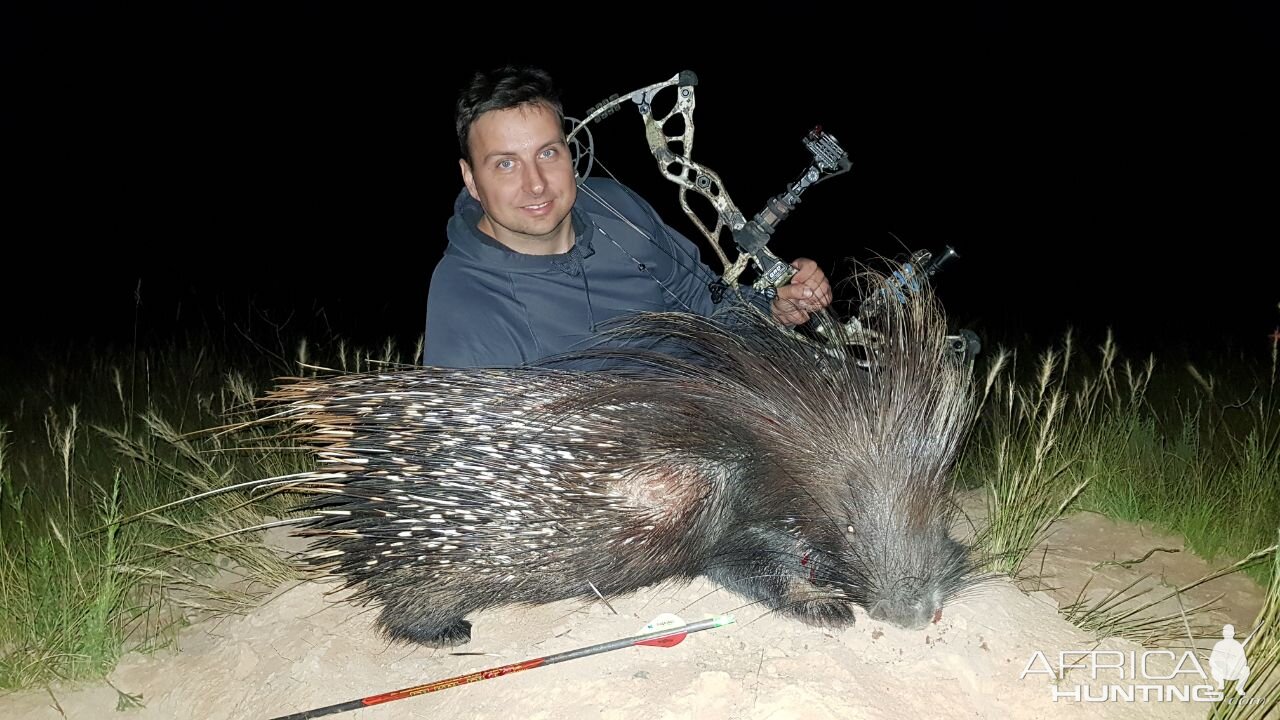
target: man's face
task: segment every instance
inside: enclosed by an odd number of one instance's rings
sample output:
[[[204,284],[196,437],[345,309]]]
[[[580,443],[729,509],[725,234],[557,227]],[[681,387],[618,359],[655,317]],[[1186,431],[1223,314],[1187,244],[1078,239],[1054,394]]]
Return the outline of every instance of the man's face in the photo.
[[[486,216],[478,224],[479,229],[515,251],[528,254],[556,254],[567,252],[572,245],[573,233],[569,214],[576,198],[574,168],[555,112],[540,105],[519,107],[484,113],[472,124],[469,137],[470,155],[474,164],[462,159],[460,164],[465,185],[472,197],[480,202]]]

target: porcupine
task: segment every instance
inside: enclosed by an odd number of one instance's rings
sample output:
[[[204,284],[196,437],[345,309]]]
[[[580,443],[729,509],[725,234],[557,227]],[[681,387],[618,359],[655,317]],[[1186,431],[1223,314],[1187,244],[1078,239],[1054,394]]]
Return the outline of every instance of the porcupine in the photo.
[[[743,596],[811,624],[838,627],[853,623],[855,603],[873,618],[915,629],[935,619],[944,602],[969,584],[966,547],[952,539],[949,475],[972,415],[970,367],[949,349],[942,312],[926,286],[906,303],[884,302],[867,326],[881,335],[877,350],[868,356],[840,344],[822,350],[755,310],[734,311],[732,323],[681,313],[639,313],[608,335],[615,342],[574,356],[602,361],[595,371],[565,370],[553,364],[512,369],[419,368],[295,381],[272,394],[291,423],[313,443],[322,469],[289,480],[312,494],[299,534],[316,538],[309,562],[356,588],[355,598],[380,604],[379,627],[388,637],[442,648],[470,640],[469,613],[492,607],[622,595],[659,582],[706,576]],[[865,292],[889,289],[885,275],[868,272],[859,277]]]

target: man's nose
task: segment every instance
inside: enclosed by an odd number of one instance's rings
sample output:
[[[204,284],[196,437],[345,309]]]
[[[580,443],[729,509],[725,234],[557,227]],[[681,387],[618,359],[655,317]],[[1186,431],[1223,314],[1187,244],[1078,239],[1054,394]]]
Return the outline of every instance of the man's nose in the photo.
[[[528,169],[525,174],[525,184],[528,191],[533,194],[541,194],[545,189],[545,178],[543,173],[536,163],[525,165]]]

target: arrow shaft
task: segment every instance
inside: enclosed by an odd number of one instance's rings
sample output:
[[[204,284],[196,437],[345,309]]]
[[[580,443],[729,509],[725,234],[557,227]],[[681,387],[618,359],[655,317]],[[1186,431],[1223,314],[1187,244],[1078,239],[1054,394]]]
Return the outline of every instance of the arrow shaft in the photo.
[[[720,617],[700,621],[677,627],[575,649],[540,658],[523,661],[394,691],[280,717],[272,720],[304,720],[403,699],[544,666],[680,635],[684,635],[728,624],[733,618]]]

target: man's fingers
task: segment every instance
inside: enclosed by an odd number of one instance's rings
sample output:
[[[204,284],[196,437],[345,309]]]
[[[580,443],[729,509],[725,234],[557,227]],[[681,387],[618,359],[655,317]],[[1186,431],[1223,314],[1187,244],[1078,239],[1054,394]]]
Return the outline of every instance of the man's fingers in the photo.
[[[814,289],[806,285],[793,283],[777,288],[777,298],[798,304],[803,304],[815,297],[815,293]]]
[[[792,279],[791,283],[801,284],[805,283],[816,273],[820,273],[820,269],[815,261],[805,258],[798,258],[791,264],[797,271]]]
[[[775,315],[775,319],[780,323],[786,325],[799,325],[805,323],[809,318],[809,314],[798,310],[797,312]]]
[[[772,308],[773,317],[779,322],[788,325],[798,325],[806,322],[809,318],[809,313],[805,311],[802,307],[795,302],[779,297],[778,297],[773,301]]]
[[[808,307],[826,307],[832,301],[832,291],[828,280],[819,265],[813,260],[806,258],[798,258],[791,264],[797,271],[792,277],[790,283],[779,290],[779,296],[801,302]],[[790,292],[783,292],[792,287]]]
[[[815,296],[820,305],[824,307],[830,304],[832,300],[832,290],[830,284],[824,280],[822,284],[815,293]]]
[[[773,315],[779,322],[789,325],[800,325],[810,320],[810,311],[827,307],[832,301],[832,291],[829,282],[817,262],[807,258],[798,258],[790,264],[797,270],[788,284],[778,288],[773,304]]]

